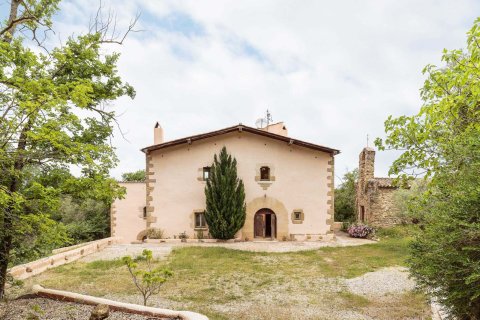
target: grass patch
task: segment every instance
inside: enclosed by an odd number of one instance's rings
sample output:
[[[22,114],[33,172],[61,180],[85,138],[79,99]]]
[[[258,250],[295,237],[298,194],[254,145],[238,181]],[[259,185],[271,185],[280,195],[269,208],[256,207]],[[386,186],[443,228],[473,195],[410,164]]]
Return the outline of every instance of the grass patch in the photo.
[[[358,295],[348,291],[341,291],[338,295],[339,298],[342,299],[345,307],[354,308],[361,308],[369,306],[371,304],[370,300],[363,296]]]
[[[373,301],[338,288],[338,278],[351,278],[388,266],[404,266],[410,237],[402,231],[389,231],[382,233],[381,242],[353,247],[330,247],[309,251],[285,253],[262,253],[233,250],[220,247],[184,247],[173,250],[168,259],[155,262],[158,266],[166,267],[174,272],[174,277],[165,283],[160,294],[162,300],[152,299],[153,304],[167,308],[191,310],[206,314],[211,319],[263,319],[299,317],[299,306],[305,307],[326,308],[325,312],[332,310],[358,310],[374,313],[382,308]],[[121,260],[88,262],[86,263],[74,263],[50,270],[28,281],[41,284],[46,287],[100,296],[127,296],[138,295],[131,278]],[[411,315],[423,314],[424,297],[415,295],[405,295],[387,303],[393,308],[399,308],[397,313]],[[309,319],[307,313],[299,318]],[[331,318],[336,320],[336,315],[332,314]],[[144,262],[138,261],[141,268]],[[383,318],[380,313],[377,318]]]
[[[386,296],[372,302],[367,308],[363,309],[363,313],[375,319],[431,319],[431,310],[426,296],[420,292],[412,292],[414,291],[396,295]]]
[[[117,259],[113,260],[99,260],[91,262],[87,264],[86,264],[85,268],[89,269],[98,270],[108,270],[113,268],[117,268],[125,265],[124,264],[121,260],[122,259]]]

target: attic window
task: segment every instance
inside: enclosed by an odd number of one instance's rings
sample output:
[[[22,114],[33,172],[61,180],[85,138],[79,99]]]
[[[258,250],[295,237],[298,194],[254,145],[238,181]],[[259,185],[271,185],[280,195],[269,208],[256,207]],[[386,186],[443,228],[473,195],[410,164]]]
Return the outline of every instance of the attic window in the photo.
[[[208,180],[210,176],[210,169],[212,168],[208,167],[203,167],[203,172],[202,176],[204,181]]]
[[[265,181],[269,181],[270,179],[270,168],[267,166],[262,166],[260,169],[260,180]]]

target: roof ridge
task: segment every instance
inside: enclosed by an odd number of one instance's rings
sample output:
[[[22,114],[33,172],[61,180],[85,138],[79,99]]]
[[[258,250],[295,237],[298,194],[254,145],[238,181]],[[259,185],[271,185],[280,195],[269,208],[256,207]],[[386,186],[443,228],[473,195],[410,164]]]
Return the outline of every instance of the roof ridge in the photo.
[[[331,148],[324,146],[281,135],[258,129],[243,124],[239,124],[233,126],[222,129],[217,130],[208,132],[202,134],[198,134],[158,144],[145,147],[141,149],[142,152],[146,152],[169,147],[185,143],[191,144],[193,141],[200,140],[232,132],[236,130],[241,131],[246,131],[252,133],[287,142],[290,144],[293,144],[313,149],[336,154],[340,154],[340,150]]]

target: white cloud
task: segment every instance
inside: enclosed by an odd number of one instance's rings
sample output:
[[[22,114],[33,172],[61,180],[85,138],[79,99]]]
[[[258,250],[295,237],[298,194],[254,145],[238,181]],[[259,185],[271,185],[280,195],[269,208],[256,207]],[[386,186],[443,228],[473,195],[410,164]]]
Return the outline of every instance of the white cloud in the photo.
[[[268,107],[277,121],[285,121],[293,137],[341,149],[336,163],[337,175],[342,176],[346,167],[353,170],[358,164],[358,154],[365,145],[367,133],[372,138],[383,135],[383,122],[388,115],[412,114],[420,108],[419,90],[424,79],[420,71],[427,63],[438,63],[443,48],[460,48],[465,44],[466,34],[480,8],[475,1],[277,1],[193,1],[120,0],[104,2],[105,7],[113,9],[121,26],[125,27],[138,10],[143,11],[138,25],[145,32],[132,34],[122,47],[114,48],[122,53],[119,68],[124,80],[134,85],[137,91],[136,100],[121,99],[114,103],[122,114],[119,120],[128,142],[117,133],[114,140],[121,163],[112,173],[118,178],[122,172],[143,168],[144,160],[140,148],[152,143],[152,132],[155,121],[161,121],[167,140],[242,123],[252,126]],[[62,4],[62,13],[57,19],[64,36],[87,25],[89,17],[95,13],[97,1],[70,0]],[[377,154],[377,175],[385,175],[396,153],[386,152]]]

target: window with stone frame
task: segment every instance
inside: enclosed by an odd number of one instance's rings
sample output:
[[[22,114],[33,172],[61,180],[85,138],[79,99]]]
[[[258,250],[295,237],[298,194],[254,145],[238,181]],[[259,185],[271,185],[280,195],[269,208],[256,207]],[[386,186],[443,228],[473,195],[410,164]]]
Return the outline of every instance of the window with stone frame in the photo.
[[[291,213],[291,220],[293,224],[301,224],[304,222],[305,216],[303,210],[304,209],[294,209]]]
[[[147,208],[145,205],[143,208],[143,217],[144,219],[147,218]]]
[[[208,167],[203,167],[202,176],[203,180],[205,181],[209,179],[210,175],[210,173],[211,167],[210,167],[206,166]]]
[[[263,181],[270,181],[270,168],[267,166],[262,166],[260,169],[260,180]]]
[[[207,227],[206,221],[205,218],[205,212],[195,212],[195,229],[206,229]]]
[[[294,214],[294,220],[300,221],[301,219],[302,221],[302,212],[298,211],[295,211]]]

